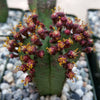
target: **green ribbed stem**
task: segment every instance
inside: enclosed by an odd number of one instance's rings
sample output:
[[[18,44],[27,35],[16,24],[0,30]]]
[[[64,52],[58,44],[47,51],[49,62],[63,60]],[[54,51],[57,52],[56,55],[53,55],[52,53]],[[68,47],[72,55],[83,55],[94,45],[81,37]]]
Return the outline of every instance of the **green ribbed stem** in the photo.
[[[47,52],[46,47],[49,47],[49,38],[47,37],[45,41],[43,43],[44,45],[40,48],[45,51],[45,56],[41,59],[42,58],[38,59],[38,63],[36,67],[35,68],[35,75],[34,80],[39,91],[40,95],[51,95],[55,94],[60,95],[63,87],[63,85],[65,81],[65,69],[63,67],[59,66],[59,65],[57,61],[58,55],[54,56],[49,55]]]
[[[37,9],[37,0],[28,0],[28,3],[31,10]]]
[[[38,4],[37,8],[38,10],[39,20],[44,23],[44,25],[48,28],[50,24],[51,26],[52,22],[52,21],[50,17],[51,17],[51,12],[52,14],[51,8],[52,10],[55,6],[56,2],[56,0],[38,0]]]
[[[8,15],[8,9],[7,5],[6,0],[0,0],[0,21],[1,23],[5,23],[7,19]]]

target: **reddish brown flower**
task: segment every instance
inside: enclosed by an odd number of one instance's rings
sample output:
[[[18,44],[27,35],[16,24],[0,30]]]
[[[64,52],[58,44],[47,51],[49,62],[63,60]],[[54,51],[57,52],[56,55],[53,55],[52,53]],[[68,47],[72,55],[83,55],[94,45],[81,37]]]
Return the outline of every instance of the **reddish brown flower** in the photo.
[[[64,56],[59,56],[58,61],[60,66],[66,64],[67,62],[67,58]]]
[[[75,73],[71,71],[70,70],[67,74],[66,72],[66,76],[71,79],[73,79],[75,77]]]
[[[55,55],[57,52],[57,47],[55,46],[53,46],[49,48],[48,47],[46,48],[49,54],[50,53],[51,55]]]

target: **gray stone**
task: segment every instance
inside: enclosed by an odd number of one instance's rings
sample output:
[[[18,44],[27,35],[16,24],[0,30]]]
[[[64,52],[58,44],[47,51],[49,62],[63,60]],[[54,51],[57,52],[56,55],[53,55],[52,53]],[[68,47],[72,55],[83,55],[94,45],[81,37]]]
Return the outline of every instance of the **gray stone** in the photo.
[[[81,89],[77,89],[75,92],[81,97],[85,94],[84,93]]]
[[[57,95],[56,97],[56,95],[52,95],[51,97],[50,95],[50,100],[56,100]]]
[[[12,98],[12,94],[10,93],[6,94],[5,95],[5,100],[11,100]]]
[[[6,74],[3,78],[5,80],[9,83],[13,82],[14,81],[13,74],[14,73],[10,72]]]
[[[31,100],[37,100],[39,96],[39,94],[37,93],[33,94],[31,94],[30,97]]]
[[[89,91],[93,89],[93,87],[92,86],[88,84],[86,87],[86,90]]]
[[[22,81],[21,83],[22,79],[18,79],[16,82],[16,87],[18,88],[22,88],[23,90],[23,85]]]
[[[11,86],[7,83],[2,83],[0,87],[2,90],[7,89],[11,88],[9,87]]]
[[[80,96],[76,93],[72,93],[71,95],[71,99],[69,99],[69,100],[73,99],[71,100],[81,100]]]
[[[67,100],[67,96],[64,94],[62,94],[61,99],[62,100]]]
[[[3,63],[1,66],[0,64],[0,72],[3,72],[4,68],[4,67]]]
[[[57,97],[56,100],[61,100],[61,98],[59,97]]]
[[[86,88],[84,87],[81,88],[84,93],[86,92]]]
[[[7,69],[12,71],[14,67],[15,66],[11,63],[8,63],[7,65]]]
[[[29,91],[28,93],[25,89],[21,91],[23,92],[22,93],[24,98],[29,97]]]
[[[48,96],[46,96],[45,100],[50,100],[50,97]]]
[[[23,90],[19,89],[18,90],[14,92],[14,100],[22,100],[22,91]]]
[[[77,87],[76,83],[69,79],[67,79],[68,84],[71,90],[74,91]]]
[[[24,73],[22,71],[18,71],[16,77],[18,78]]]
[[[81,81],[77,81],[76,84],[76,89],[80,89],[83,85],[83,81],[79,80]]]
[[[41,95],[40,100],[45,100],[44,96],[42,96]]]
[[[70,91],[70,88],[68,84],[66,83],[65,83],[63,88],[62,93],[66,93],[66,92]]]
[[[12,92],[11,91],[10,89],[5,89],[3,90],[2,91],[3,96],[4,95]]]
[[[30,100],[30,98],[26,97],[27,98],[23,98],[23,100]]]
[[[83,97],[82,100],[92,100],[93,96],[93,93],[91,92],[86,93]]]

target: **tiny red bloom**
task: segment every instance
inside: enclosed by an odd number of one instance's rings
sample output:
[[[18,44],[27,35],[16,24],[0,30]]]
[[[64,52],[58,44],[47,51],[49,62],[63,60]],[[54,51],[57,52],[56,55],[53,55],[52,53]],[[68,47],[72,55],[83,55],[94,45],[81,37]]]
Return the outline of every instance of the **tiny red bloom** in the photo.
[[[51,55],[55,55],[57,52],[57,47],[55,46],[53,46],[49,48],[46,48],[49,54],[50,53]]]

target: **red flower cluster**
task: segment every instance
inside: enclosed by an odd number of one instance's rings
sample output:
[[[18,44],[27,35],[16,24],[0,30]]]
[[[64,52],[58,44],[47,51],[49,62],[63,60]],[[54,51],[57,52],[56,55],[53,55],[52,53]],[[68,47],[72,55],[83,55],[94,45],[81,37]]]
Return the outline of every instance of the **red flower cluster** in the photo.
[[[66,77],[73,79],[73,78],[75,75],[72,71],[74,64],[72,61],[76,59],[80,52],[80,48],[76,47],[74,47],[74,44],[77,43],[81,46],[81,50],[87,53],[91,52],[93,50],[92,46],[93,44],[93,40],[91,39],[90,38],[89,32],[85,30],[85,28],[86,26],[82,24],[83,25],[78,24],[78,20],[74,23],[69,19],[67,18],[63,12],[54,12],[51,16],[52,22],[53,20],[53,25],[50,25],[50,31],[46,30],[45,25],[38,20],[38,15],[33,10],[32,14],[25,19],[26,23],[26,26],[21,24],[21,22],[15,29],[14,27],[12,32],[14,39],[11,39],[7,38],[6,45],[6,46],[11,53],[10,58],[19,57],[22,62],[22,65],[17,67],[18,69],[24,72],[28,72],[28,76],[25,79],[25,84],[28,84],[26,83],[31,82],[34,75],[35,71],[34,67],[36,66],[37,62],[35,58],[43,58],[45,53],[43,50],[39,50],[39,47],[43,45],[42,40],[45,40],[46,36],[48,36],[50,37],[50,41],[51,47],[47,47],[47,52],[51,55],[62,54],[58,57],[57,61],[58,61],[60,66],[63,66],[66,70]],[[19,28],[19,30],[17,33],[16,28]]]
[[[72,69],[74,65],[73,60],[74,60],[78,57],[82,50],[83,51],[87,53],[89,53],[93,50],[92,45],[93,47],[93,41],[90,37],[89,31],[85,30],[85,26],[86,27],[88,26],[83,24],[79,24],[80,22],[80,20],[79,19],[75,19],[75,22],[72,22],[72,20],[67,18],[63,12],[54,12],[51,16],[51,18],[53,22],[53,27],[51,24],[50,27],[51,31],[49,35],[51,38],[50,43],[52,43],[52,46],[48,48],[47,47],[48,52],[52,55],[54,55],[58,53],[60,54],[61,52],[61,54],[58,58],[59,65],[64,67],[66,70],[66,76],[71,79],[74,79],[72,78],[76,76],[75,75],[72,71]],[[78,44],[80,45],[80,47],[74,48],[74,44],[75,45]],[[80,48],[81,46],[81,50]],[[66,51],[67,49],[67,53]]]

